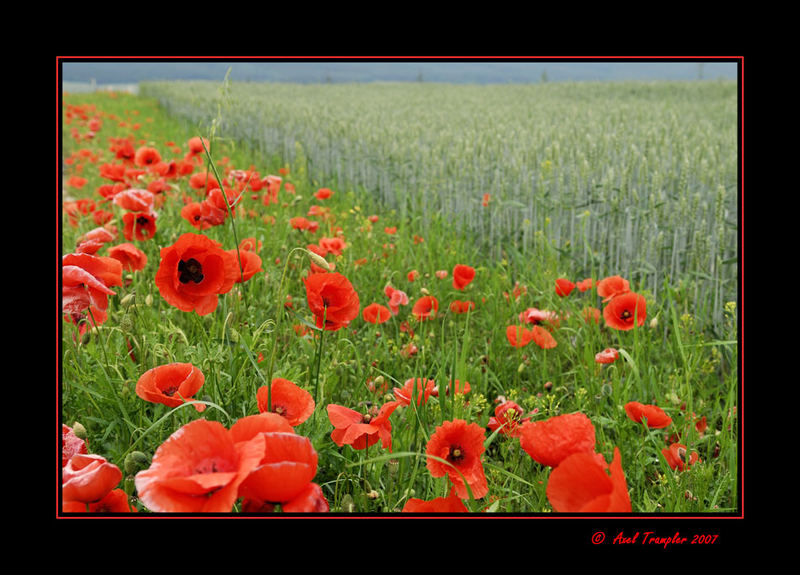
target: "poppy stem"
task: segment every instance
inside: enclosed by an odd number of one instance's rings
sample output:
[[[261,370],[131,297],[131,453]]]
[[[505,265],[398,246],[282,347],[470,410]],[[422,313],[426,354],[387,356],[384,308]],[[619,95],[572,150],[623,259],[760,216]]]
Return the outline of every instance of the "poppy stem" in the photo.
[[[285,304],[283,290],[289,262],[293,253],[298,250],[303,251],[303,248],[294,248],[287,255],[279,286],[278,293],[273,343],[268,370],[267,381],[267,387],[268,391],[267,398],[267,411],[271,411],[271,384],[273,376],[276,351],[278,344],[278,340],[282,319],[285,312]]]
[[[321,364],[322,349],[325,330],[327,306],[323,307],[323,320],[322,325],[323,327],[319,335],[319,341],[317,351],[314,388],[314,395],[315,407],[319,405],[319,375]],[[316,414],[319,410],[315,408],[314,413],[314,426],[316,429]]]
[[[244,268],[242,262],[235,222],[229,202],[221,178],[211,157],[211,155],[202,138],[200,139],[207,156],[209,165],[214,174],[221,191],[230,221],[235,243],[241,282],[242,286],[241,291],[244,302],[245,308],[247,308],[247,302],[243,270]]]

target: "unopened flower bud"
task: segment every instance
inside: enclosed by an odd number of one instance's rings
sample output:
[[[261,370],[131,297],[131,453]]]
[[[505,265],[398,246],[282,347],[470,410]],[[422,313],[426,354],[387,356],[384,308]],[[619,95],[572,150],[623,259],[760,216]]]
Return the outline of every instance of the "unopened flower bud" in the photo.
[[[147,457],[143,452],[137,451],[133,451],[126,456],[124,462],[124,470],[130,475],[134,475],[139,471],[148,467],[149,465],[149,461]]]
[[[151,294],[148,294],[145,298],[145,303],[148,307],[152,305],[153,303],[153,298]]]
[[[331,270],[329,263],[321,256],[309,250],[306,250],[309,256],[314,263],[327,271]]]
[[[372,489],[366,494],[367,498],[371,500],[375,500],[379,498],[380,494],[376,490]]]
[[[524,371],[525,367],[525,363],[523,362],[521,363],[520,363],[517,369],[518,373],[522,373]]]
[[[126,333],[132,332],[134,327],[134,323],[133,319],[130,315],[126,314],[120,319],[119,326],[122,331]]]
[[[80,423],[76,421],[73,425],[72,429],[75,436],[76,436],[80,439],[85,440],[87,439],[87,432],[84,426]]]
[[[135,479],[133,475],[129,475],[124,478],[123,485],[123,490],[128,496],[132,496],[135,492]]]
[[[355,511],[355,505],[353,500],[350,494],[345,494],[342,499],[342,511],[346,513],[351,513]]]
[[[652,318],[649,324],[649,326],[651,329],[655,329],[658,325],[658,317],[656,316]]]
[[[127,310],[129,306],[135,303],[135,293],[130,293],[126,295],[120,300],[120,302],[121,306],[125,309]]]

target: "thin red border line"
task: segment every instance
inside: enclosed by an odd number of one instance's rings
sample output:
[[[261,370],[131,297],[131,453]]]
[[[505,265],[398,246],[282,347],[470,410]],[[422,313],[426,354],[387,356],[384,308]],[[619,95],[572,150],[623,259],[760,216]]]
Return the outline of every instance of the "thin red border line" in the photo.
[[[739,132],[739,155],[740,175],[738,179],[739,191],[739,237],[740,241],[739,258],[739,293],[740,297],[739,324],[743,325],[743,311],[741,304],[743,297],[743,256],[741,248],[744,244],[742,199],[744,191],[744,137],[744,96],[743,81],[744,56],[727,57],[721,56],[683,56],[679,57],[661,56],[539,56],[532,57],[522,56],[497,56],[479,57],[457,56],[416,56],[411,58],[431,59],[440,58],[450,59],[473,58],[489,60],[508,59],[530,59],[537,60],[550,58],[570,60],[581,59],[620,59],[625,60],[668,59],[672,60],[715,59],[737,59],[739,67],[739,108],[737,115],[740,123]],[[739,431],[739,491],[741,495],[738,515],[665,516],[661,515],[585,516],[546,515],[542,516],[497,516],[498,519],[638,519],[646,518],[659,519],[744,519],[744,416],[739,414],[741,419]],[[121,56],[76,57],[56,56],[57,68],[56,74],[57,84],[57,163],[61,161],[60,133],[61,129],[61,91],[60,60],[74,58],[81,60],[104,59],[140,59],[136,56]],[[251,56],[241,57],[227,56],[204,57],[200,56],[192,57],[168,56],[170,57],[145,57],[146,60],[206,59],[234,59],[238,58],[255,59],[269,57]],[[60,362],[61,340],[57,336],[57,349],[59,354],[57,373],[58,390],[57,397],[57,429],[61,419],[60,392],[61,377]],[[410,57],[396,56],[351,56],[347,57],[331,56],[323,56],[324,60],[337,58],[354,59],[364,58],[369,59],[406,59]],[[743,354],[740,340],[739,351],[739,400],[741,405],[743,397]],[[393,516],[385,516],[377,515],[364,518],[385,518],[389,519],[422,517],[433,518],[447,518],[435,515]],[[60,169],[57,173],[57,200],[60,204],[62,189]],[[58,505],[57,518],[85,518],[83,515],[63,515]],[[278,56],[273,59],[284,58],[320,58],[313,56]],[[248,516],[223,516],[207,518],[259,518]],[[91,516],[91,518],[130,518],[122,516]],[[60,244],[61,222],[59,218],[56,228]],[[60,336],[61,323],[57,322],[57,335]],[[175,518],[179,517],[158,515],[149,517]],[[337,515],[323,516],[323,518],[341,518]],[[57,271],[57,284],[60,285],[60,271]],[[484,518],[470,514],[464,518]],[[57,488],[57,501],[60,495],[60,488]],[[59,469],[59,480],[62,473]]]

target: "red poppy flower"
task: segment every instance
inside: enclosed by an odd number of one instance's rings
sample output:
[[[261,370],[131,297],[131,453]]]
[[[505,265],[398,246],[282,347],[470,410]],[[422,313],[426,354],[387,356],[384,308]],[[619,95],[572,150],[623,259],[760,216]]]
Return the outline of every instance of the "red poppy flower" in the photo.
[[[482,206],[486,208],[489,204],[491,199],[491,195],[489,193],[485,193],[482,198]]]
[[[172,363],[155,367],[142,374],[137,382],[135,390],[137,395],[146,401],[163,404],[172,407],[177,407],[190,400],[196,395],[204,383],[204,374],[196,367],[189,363]],[[193,404],[198,412],[204,411],[206,406],[202,404]]]
[[[385,227],[384,232],[389,235],[392,235],[396,234],[397,230],[396,226],[394,227]]]
[[[506,329],[506,334],[508,342],[514,347],[523,347],[529,344],[534,338],[533,331],[522,326],[509,325]]]
[[[76,436],[72,428],[62,423],[62,467],[66,466],[71,457],[76,454],[88,454],[86,443],[83,439]]]
[[[142,146],[135,151],[134,164],[140,167],[148,166],[159,163],[161,161],[161,157],[158,151],[154,148],[146,146]]]
[[[198,137],[193,137],[188,140],[187,146],[188,144],[189,153],[193,155],[204,153],[205,149],[209,146],[207,139]]]
[[[236,281],[239,271],[235,257],[220,248],[220,244],[203,235],[185,232],[172,246],[160,249],[161,261],[154,281],[162,296],[170,304],[185,312],[195,311],[200,315],[210,314],[216,309],[219,295],[229,292]]]
[[[192,226],[201,231],[212,227],[211,223],[203,219],[203,211],[201,203],[197,202],[190,202],[183,206],[180,213],[181,217],[191,224]]]
[[[593,452],[595,448],[595,429],[590,419],[584,413],[574,413],[555,416],[547,420],[535,422],[526,422],[521,426],[520,435],[520,446],[537,462],[545,466],[556,467],[569,456],[575,453],[588,451]]]
[[[566,458],[551,472],[546,490],[547,497],[554,510],[558,512],[598,513],[630,513],[632,508],[625,477],[622,467],[619,449],[615,448],[612,463],[607,465],[601,455],[586,451],[573,454]]]
[[[237,443],[237,447],[250,444],[260,437],[264,442],[259,463],[240,486],[239,495],[247,499],[273,503],[282,503],[292,501],[304,491],[317,473],[318,455],[308,438],[294,433],[278,432],[264,432],[256,435],[254,439],[241,443]]]
[[[261,258],[255,252],[241,249],[226,250],[233,256],[237,274],[236,279],[236,283],[249,280],[257,273],[264,271]],[[238,260],[241,259],[241,268]]]
[[[389,299],[388,305],[392,314],[397,315],[400,305],[408,305],[409,299],[406,293],[400,290],[395,289],[387,284],[384,291]]]
[[[416,302],[412,309],[412,315],[419,321],[430,320],[434,318],[439,307],[438,300],[433,296],[423,296]]]
[[[274,412],[285,418],[292,427],[297,426],[304,422],[312,415],[315,408],[315,403],[312,395],[289,380],[281,378],[273,378],[271,388],[265,385],[257,389],[257,401],[259,413]],[[271,408],[268,410],[268,393],[270,397]]]
[[[329,505],[319,485],[312,482],[307,485],[303,490],[290,501],[281,504],[282,511],[286,513],[324,513],[329,511]]]
[[[313,274],[303,279],[306,290],[307,301],[310,309],[315,317],[317,327],[322,328],[324,323],[324,330],[335,331],[348,325],[358,315],[360,304],[358,296],[348,278],[337,272]]]
[[[412,397],[416,396],[416,404],[419,405],[427,403],[429,397],[433,392],[436,386],[435,380],[424,380],[421,378],[406,380],[402,388],[393,388],[394,395],[401,405],[407,406],[411,404]]]
[[[62,469],[62,495],[64,501],[77,501],[85,504],[99,501],[118,485],[122,478],[122,472],[117,466],[109,462],[102,456],[91,454],[75,453]]]
[[[537,324],[545,321],[554,323],[558,321],[558,316],[555,312],[539,310],[539,309],[532,307],[525,310],[519,314],[519,321],[529,324]]]
[[[662,449],[662,453],[668,465],[674,470],[683,471],[689,468],[696,463],[701,462],[697,453],[693,451],[689,454],[686,446],[678,443],[673,443],[667,448]]]
[[[410,282],[414,282],[417,278],[419,276],[419,272],[416,270],[412,270],[407,273],[407,280]]]
[[[320,188],[314,195],[315,198],[322,200],[330,198],[333,194],[334,192],[331,190],[327,188]]]
[[[457,495],[454,490],[446,497],[440,497],[427,501],[417,498],[412,498],[408,499],[402,510],[403,513],[466,513],[468,510],[461,499]]]
[[[457,264],[454,268],[453,273],[453,286],[455,289],[462,290],[473,281],[476,272],[474,268],[470,266],[461,264]]]
[[[374,405],[366,415],[346,407],[330,403],[327,407],[329,419],[334,428],[331,434],[331,438],[338,446],[349,445],[354,449],[359,450],[364,449],[380,441],[383,448],[391,451],[391,422],[389,418],[400,403],[395,400],[384,404],[379,410]]]
[[[311,226],[311,221],[304,217],[300,216],[289,219],[289,222],[292,228],[299,230],[308,230]]]
[[[89,181],[87,179],[79,176],[71,176],[67,182],[67,187],[73,187],[79,189],[86,185]]]
[[[339,237],[334,237],[330,238],[326,237],[322,237],[319,242],[319,246],[327,253],[331,253],[337,256],[342,254],[343,250],[347,247],[343,239]]]
[[[279,432],[294,433],[294,429],[289,423],[287,419],[275,412],[264,412],[256,415],[246,416],[238,419],[230,428],[230,432],[234,442],[237,443],[248,441],[260,433],[269,432]]]
[[[467,500],[470,496],[467,486],[476,500],[484,497],[489,491],[481,460],[484,449],[485,431],[477,424],[457,419],[452,421],[446,421],[433,432],[426,448],[426,454],[445,460],[449,465],[439,460],[428,457],[426,465],[432,477],[449,477],[459,498]]]
[[[138,271],[144,269],[147,263],[147,255],[131,243],[124,243],[110,247],[107,252],[109,257],[113,258],[121,262],[123,270],[128,271]]]
[[[550,332],[538,325],[534,325],[531,329],[532,337],[533,341],[542,349],[551,349],[557,347],[557,342],[551,334]]]
[[[62,257],[62,312],[76,325],[86,318],[89,309],[105,312],[108,307],[108,296],[117,294],[108,286],[122,285],[122,266],[120,262],[112,258],[94,256],[89,254],[69,254]]]
[[[133,212],[127,212],[123,217],[124,228],[123,233],[125,237],[128,241],[138,240],[139,241],[145,241],[151,238],[155,235],[157,229],[156,224],[157,215],[155,213]]]
[[[96,502],[88,504],[88,511],[86,503],[75,501],[63,501],[62,511],[68,513],[72,512],[107,513],[130,513],[139,511],[135,507],[131,507],[128,496],[123,489],[113,489],[104,497]]]
[[[111,164],[108,163],[100,165],[99,169],[99,173],[102,178],[117,182],[125,182],[126,178],[126,167],[122,164]]]
[[[450,304],[449,308],[452,313],[461,314],[466,313],[471,310],[475,310],[475,304],[471,301],[467,301],[455,300]]]
[[[135,476],[135,485],[140,501],[152,512],[230,512],[239,494],[239,486],[259,465],[264,456],[265,446],[264,434],[258,434],[255,438],[237,444],[228,430],[219,422],[198,419],[185,425],[172,434],[155,452],[149,469],[141,471]]]
[[[98,227],[83,235],[79,239],[79,243],[76,249],[76,253],[82,253],[95,254],[103,245],[114,240],[116,236],[106,228]]]
[[[76,266],[88,272],[108,287],[118,286],[122,286],[122,265],[118,260],[109,257],[95,256],[87,254],[67,254],[62,257],[62,266]]]
[[[435,272],[435,276],[439,279],[444,279],[449,276],[449,272],[446,270],[438,270]]]
[[[362,314],[364,320],[370,323],[377,324],[383,323],[389,320],[392,314],[390,310],[386,307],[376,303],[372,303],[364,308]]]
[[[607,348],[602,351],[596,354],[595,359],[596,363],[606,364],[610,364],[614,362],[619,357],[619,353],[616,349],[612,348]]]
[[[526,413],[519,405],[512,401],[504,401],[495,408],[494,416],[490,417],[487,427],[493,432],[499,430],[499,433],[512,437],[520,437],[521,425],[531,419],[522,417]]]
[[[618,275],[607,277],[599,281],[596,286],[598,295],[603,298],[603,304],[609,301],[614,297],[629,292],[629,282],[620,276]]]
[[[568,296],[572,292],[575,287],[575,284],[569,280],[564,278],[560,278],[555,281],[555,290],[557,295],[561,297]]]
[[[130,212],[143,212],[148,213],[152,211],[154,205],[155,197],[153,193],[145,189],[132,188],[120,192],[114,195],[113,200],[114,204]]]
[[[655,405],[646,405],[636,401],[632,401],[623,406],[629,418],[635,422],[644,424],[651,429],[659,429],[668,427],[672,422],[671,417],[666,414],[663,409]]]
[[[591,278],[587,278],[577,282],[576,285],[580,292],[584,292],[590,290],[594,285],[594,280]]]
[[[194,173],[189,179],[188,184],[192,189],[200,190],[204,189],[208,191],[219,186],[219,184],[213,174],[208,174],[204,171]]]
[[[647,316],[646,309],[646,301],[644,297],[632,292],[628,292],[623,294],[614,296],[608,303],[603,311],[603,316],[608,327],[619,330],[628,330],[633,329],[635,325],[641,327],[644,323]]]

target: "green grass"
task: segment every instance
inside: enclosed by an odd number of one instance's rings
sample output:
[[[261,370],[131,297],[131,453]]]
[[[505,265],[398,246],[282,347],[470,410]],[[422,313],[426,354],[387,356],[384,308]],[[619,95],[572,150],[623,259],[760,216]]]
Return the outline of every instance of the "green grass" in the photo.
[[[483,226],[494,257],[445,208],[425,206],[435,196],[420,194],[398,206],[363,184],[357,185],[303,159],[314,146],[306,140],[288,156],[259,142],[230,135],[226,124],[253,111],[234,98],[219,106],[214,92],[201,91],[210,108],[191,121],[169,114],[150,97],[67,94],[65,104],[86,104],[126,122],[125,127],[108,119],[93,141],[75,143],[65,126],[64,157],[83,147],[100,148],[109,162],[108,136],[129,134],[164,151],[167,140],[183,146],[190,136],[212,136],[211,153],[216,166],[256,167],[263,176],[287,166],[297,195],[280,194],[285,207],[244,198],[243,207],[255,214],[235,217],[236,238],[257,237],[265,271],[221,298],[218,309],[209,316],[181,312],[165,303],[153,282],[161,248],[172,244],[181,233],[195,231],[180,215],[179,192],[189,191],[181,180],[160,209],[156,237],[135,244],[147,254],[149,263],[110,299],[109,318],[97,331],[81,339],[71,324],[63,323],[61,404],[64,424],[78,421],[86,427],[90,449],[122,467],[127,454],[135,450],[150,456],[178,427],[201,416],[190,406],[173,409],[143,401],[133,392],[138,377],[149,368],[169,362],[190,362],[205,374],[206,382],[197,398],[209,404],[202,417],[231,425],[237,418],[258,413],[255,391],[267,381],[271,356],[275,354],[274,374],[311,390],[320,360],[317,414],[295,430],[311,439],[320,459],[316,478],[334,512],[397,512],[410,496],[428,499],[445,495],[448,481],[430,477],[421,453],[437,424],[458,417],[486,425],[501,394],[535,413],[534,420],[582,410],[597,429],[597,450],[610,460],[615,446],[620,449],[634,512],[715,513],[737,510],[738,428],[732,413],[738,404],[736,305],[726,308],[719,292],[698,293],[700,277],[683,267],[654,273],[667,281],[652,284],[648,274],[630,273],[631,288],[647,297],[648,323],[633,332],[619,332],[581,320],[583,306],[601,306],[594,291],[558,298],[553,288],[556,277],[582,278],[618,274],[615,257],[598,253],[596,241],[597,217],[580,218],[567,246],[564,221],[536,216],[517,230],[505,222],[514,205],[499,181],[492,190],[501,200],[476,217],[480,195],[457,215]],[[342,255],[331,259],[356,288],[362,305],[387,302],[382,288],[390,282],[416,300],[426,290],[439,299],[442,313],[453,299],[473,299],[478,308],[467,316],[443,313],[434,321],[417,324],[410,317],[410,305],[384,325],[372,326],[359,317],[346,329],[325,333],[320,359],[316,340],[297,336],[292,326],[309,319],[301,277],[309,265],[306,254],[295,250],[328,235],[322,229],[314,236],[290,229],[287,219],[306,213],[319,186],[337,192],[327,201],[349,245]],[[392,454],[376,445],[365,452],[334,445],[325,407],[329,402],[355,408],[364,402],[383,403],[385,396],[368,391],[367,381],[381,376],[391,388],[412,377],[469,381],[472,391],[465,397],[433,399],[417,409],[400,407],[392,417]],[[498,434],[490,439],[484,462],[491,498],[467,503],[471,510],[504,513],[550,513],[545,490],[550,470],[533,461],[514,440]],[[511,348],[504,331],[527,306],[570,313],[555,332],[556,349]],[[622,405],[631,400],[661,405],[674,421],[669,429],[647,431],[627,418]],[[670,470],[661,454],[666,434],[675,433],[704,461],[685,473]],[[475,279],[463,294],[433,274],[462,262],[477,268]],[[63,254],[73,250],[78,236],[97,226],[88,216],[73,227],[63,217]],[[95,168],[101,162],[83,164],[87,185],[69,195],[99,198],[94,192],[103,182]],[[229,249],[236,248],[231,221],[203,232]],[[610,367],[595,364],[593,355],[606,347],[620,348],[624,355]],[[670,143],[677,151],[707,147],[694,132]],[[562,170],[573,168],[557,159],[575,153],[569,141],[559,142],[553,160]],[[434,168],[426,168],[414,177],[417,187],[434,189]],[[692,172],[681,177],[728,187],[731,182]],[[707,417],[708,429],[701,437],[690,422],[691,413]],[[517,301],[503,297],[517,282],[528,289]],[[295,311],[282,316],[284,292],[292,297]],[[420,351],[408,359],[399,351],[412,340]],[[705,320],[718,304],[722,313],[712,329]],[[581,101],[564,104],[580,120]],[[265,126],[258,115],[248,126],[253,133]],[[368,231],[366,217],[375,212],[381,220]],[[662,93],[644,89],[654,103],[664,102]],[[413,339],[400,327],[408,319],[415,332]],[[405,274],[418,269],[421,277],[411,284]],[[580,130],[575,122],[559,129],[575,134]],[[398,234],[387,237],[382,228],[397,225]],[[454,173],[442,166],[440,184]],[[666,174],[639,174],[643,182]],[[375,130],[388,131],[398,126],[382,123]],[[624,120],[621,109],[615,109],[614,118]],[[132,293],[134,304],[121,304]]]

